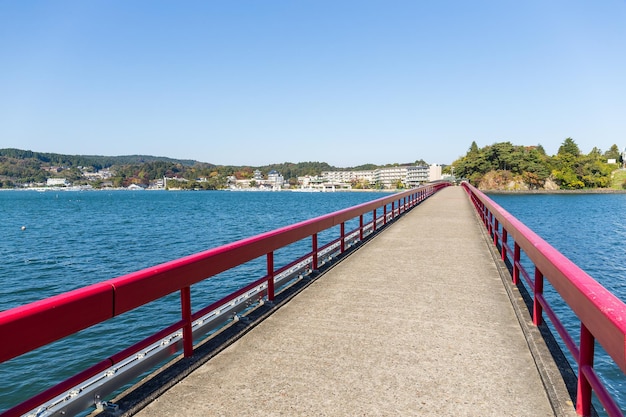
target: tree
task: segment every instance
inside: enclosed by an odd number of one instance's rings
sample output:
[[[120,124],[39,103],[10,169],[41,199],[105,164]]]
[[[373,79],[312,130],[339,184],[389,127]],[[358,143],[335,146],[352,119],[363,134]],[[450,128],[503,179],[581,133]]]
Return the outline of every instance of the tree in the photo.
[[[472,141],[472,142],[468,151],[468,154],[471,155],[475,155],[479,153],[479,149],[478,146],[475,141]]]
[[[615,144],[614,143],[604,155],[605,159],[615,159],[616,161],[620,161],[621,153],[617,145]]]
[[[541,144],[538,144],[535,149],[542,155],[546,156],[546,154],[545,150]]]
[[[558,150],[557,155],[561,156],[562,155],[570,155],[576,157],[580,156],[580,150],[578,146],[574,141],[572,138],[568,137],[564,141]]]

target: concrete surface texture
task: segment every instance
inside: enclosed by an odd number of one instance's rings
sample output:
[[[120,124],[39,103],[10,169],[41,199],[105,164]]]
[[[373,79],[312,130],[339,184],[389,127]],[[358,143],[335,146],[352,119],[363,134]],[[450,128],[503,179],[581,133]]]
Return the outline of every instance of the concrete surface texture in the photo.
[[[336,266],[259,325],[142,410],[140,416],[404,416],[414,415],[445,416],[550,416],[554,415],[527,344],[477,220],[465,193],[460,187],[448,187],[423,203]]]

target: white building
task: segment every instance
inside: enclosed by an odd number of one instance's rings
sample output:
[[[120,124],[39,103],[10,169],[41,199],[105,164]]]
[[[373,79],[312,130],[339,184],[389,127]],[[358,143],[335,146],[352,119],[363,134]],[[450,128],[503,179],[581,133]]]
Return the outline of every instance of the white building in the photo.
[[[350,183],[354,181],[366,181],[371,182],[374,175],[374,171],[368,170],[362,171],[325,171],[320,174],[326,182],[335,183]]]
[[[429,174],[428,181],[437,181],[442,179],[442,166],[438,164],[431,164],[429,167]]]
[[[68,180],[64,178],[48,178],[46,184],[48,186],[69,186],[70,184]]]
[[[268,173],[268,179],[264,182],[268,185],[272,187],[274,189],[279,189],[283,187],[284,183],[284,178],[281,174],[274,170],[273,170]]]
[[[441,178],[441,166],[436,164],[428,166],[398,166],[381,168],[371,171],[328,171],[322,172],[322,176],[325,182],[330,183],[350,183],[356,181],[366,181],[372,185],[378,185],[387,188],[395,188],[400,182],[405,187],[412,188],[426,182],[440,180]]]
[[[319,186],[325,182],[327,182],[325,178],[321,176],[311,176],[308,175],[300,177],[297,178],[298,184],[300,187],[305,188],[309,188],[317,186]]]
[[[405,180],[404,179],[403,183],[405,187],[410,188],[416,187],[421,184],[430,181],[430,170],[428,166],[409,166],[405,168],[407,168]]]
[[[391,167],[376,169],[374,172],[373,179],[372,183],[385,188],[396,188],[396,185],[400,182],[405,183],[406,181],[408,170],[407,166],[394,166],[396,167]]]

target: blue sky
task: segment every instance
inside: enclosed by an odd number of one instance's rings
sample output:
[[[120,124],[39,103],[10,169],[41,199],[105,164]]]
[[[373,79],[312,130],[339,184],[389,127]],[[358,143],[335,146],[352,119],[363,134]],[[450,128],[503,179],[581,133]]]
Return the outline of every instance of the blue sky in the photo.
[[[626,0],[583,1],[571,0],[381,1],[299,0],[217,1],[102,0],[48,1],[0,1],[0,146],[56,153],[102,155],[145,154],[190,159],[226,165],[261,165],[284,162],[323,161],[338,167],[416,161],[446,164],[465,154],[473,140],[481,147],[504,140],[519,145],[541,145],[552,155],[567,136],[573,138],[585,154],[595,146],[604,151],[614,144],[626,148]]]

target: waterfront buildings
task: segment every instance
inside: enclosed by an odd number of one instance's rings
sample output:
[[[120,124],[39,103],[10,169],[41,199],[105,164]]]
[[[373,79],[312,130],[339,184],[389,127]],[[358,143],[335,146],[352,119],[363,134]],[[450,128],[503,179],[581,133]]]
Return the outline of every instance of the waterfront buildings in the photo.
[[[397,188],[401,187],[410,188],[415,187],[426,182],[440,180],[442,177],[441,165],[435,164],[428,166],[422,166],[410,165],[386,167],[374,170],[354,171],[328,171],[322,172],[321,176],[324,182],[336,184],[345,184],[366,183],[370,186],[374,186],[382,188]]]
[[[64,187],[69,186],[72,184],[65,178],[48,178],[46,181],[46,186],[51,187],[56,187],[60,186]]]

